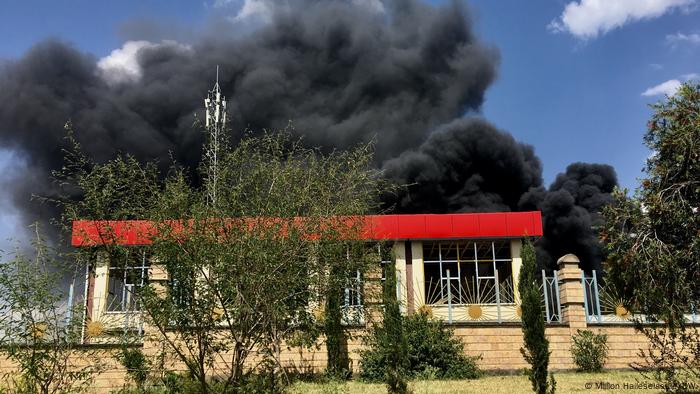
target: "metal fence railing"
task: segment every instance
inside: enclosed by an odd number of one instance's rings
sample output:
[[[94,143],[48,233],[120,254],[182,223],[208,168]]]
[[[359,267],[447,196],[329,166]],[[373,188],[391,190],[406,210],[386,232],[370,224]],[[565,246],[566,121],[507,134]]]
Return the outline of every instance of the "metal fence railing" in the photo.
[[[492,323],[515,322],[520,322],[522,312],[516,286],[512,277],[501,279],[497,270],[492,277],[482,278],[473,278],[469,281],[446,270],[445,278],[439,281],[426,283],[425,288],[426,295],[424,308],[429,308],[433,315],[449,323],[492,322]],[[544,320],[548,323],[562,323],[562,311],[560,299],[560,283],[557,271],[553,271],[549,277],[543,269],[539,286],[542,298],[542,311]]]
[[[587,323],[594,322],[602,323],[602,316],[600,304],[600,295],[596,271],[593,269],[591,278],[586,276],[585,272],[582,272],[582,284],[584,291],[584,307]]]
[[[545,270],[542,270],[542,291],[544,300],[545,318],[547,323],[558,323],[562,322],[562,316],[560,298],[559,283],[557,271],[553,271],[553,276],[548,277]]]
[[[584,304],[586,319],[587,323],[601,324],[612,323],[616,324],[625,323],[633,323],[634,321],[649,322],[653,321],[648,316],[639,313],[635,313],[635,309],[630,301],[616,292],[613,287],[602,285],[598,272],[594,269],[590,275],[582,273],[581,281],[584,292]],[[685,320],[689,323],[700,324],[700,317],[696,305],[690,304],[685,315]]]

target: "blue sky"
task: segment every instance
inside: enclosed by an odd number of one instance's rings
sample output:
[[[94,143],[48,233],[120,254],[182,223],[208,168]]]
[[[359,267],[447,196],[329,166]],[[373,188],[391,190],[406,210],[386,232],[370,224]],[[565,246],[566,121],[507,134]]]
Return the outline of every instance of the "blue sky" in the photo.
[[[516,1],[498,1],[481,0],[470,2],[475,10],[478,31],[481,37],[499,48],[502,58],[499,78],[488,92],[484,112],[487,118],[514,134],[518,139],[533,145],[543,162],[545,181],[549,181],[569,163],[575,161],[598,162],[614,165],[621,185],[632,189],[636,187],[645,160],[649,153],[642,143],[645,126],[651,112],[647,105],[661,99],[663,95],[641,96],[647,89],[671,80],[682,80],[700,71],[700,13],[690,9],[672,9],[659,17],[629,22],[618,28],[596,37],[579,37],[567,32],[554,33],[546,27],[562,13],[567,2],[546,0]],[[679,33],[691,38],[687,40],[673,40]]]
[[[650,112],[648,104],[663,98],[658,92],[672,93],[677,82],[698,76],[700,69],[700,0],[471,0],[466,2],[472,11],[478,36],[484,41],[498,48],[501,56],[498,81],[488,90],[483,115],[499,127],[510,132],[519,140],[533,145],[544,166],[544,177],[547,184],[570,163],[577,161],[608,163],[615,167],[622,187],[635,188],[648,152],[641,141]],[[156,21],[165,32],[187,29],[195,31],[204,29],[214,12],[222,12],[216,3],[229,3],[224,12],[239,12],[245,0],[171,1],[161,0],[100,2],[81,0],[67,2],[27,0],[21,1],[3,0],[0,4],[0,59],[18,58],[33,44],[48,37],[59,38],[95,55],[96,59],[107,55],[130,38],[123,26],[143,20]],[[0,150],[0,169],[6,168],[9,152]],[[0,223],[11,220],[11,213],[0,214]],[[249,5],[270,0],[246,0]],[[431,0],[440,4],[447,0]],[[379,0],[348,0],[374,2]]]

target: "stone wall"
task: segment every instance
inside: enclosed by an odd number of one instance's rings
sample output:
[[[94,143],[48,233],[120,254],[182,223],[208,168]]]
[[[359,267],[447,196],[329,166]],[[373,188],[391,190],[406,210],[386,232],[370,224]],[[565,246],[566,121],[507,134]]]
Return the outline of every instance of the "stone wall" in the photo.
[[[519,351],[523,340],[520,324],[480,324],[464,324],[455,326],[455,335],[463,341],[465,350],[468,355],[481,357],[478,363],[483,370],[494,372],[512,372],[528,367]],[[588,326],[593,332],[607,334],[610,348],[608,360],[605,367],[611,369],[628,369],[631,362],[639,361],[637,355],[638,349],[646,347],[646,341],[643,335],[636,332],[631,325],[606,325]],[[71,361],[78,365],[97,360],[104,365],[104,371],[95,377],[91,392],[104,393],[123,387],[126,382],[126,375],[124,369],[115,359],[117,349],[103,348],[86,358],[77,353]],[[283,346],[281,356],[288,368],[299,372],[321,372],[325,368],[327,357],[322,339],[313,349],[303,349]],[[572,330],[567,324],[547,325],[546,334],[550,342],[550,369],[555,370],[566,370],[574,368],[570,352]],[[362,348],[359,336],[362,332],[356,329],[354,339],[349,341],[348,346],[352,367],[356,372],[359,366],[360,358],[357,352]],[[0,358],[0,373],[4,375],[13,369],[13,365],[4,358]],[[184,366],[174,361],[168,368],[177,371],[184,371]]]
[[[117,349],[113,346],[107,346],[93,345],[91,346],[78,346],[69,353],[66,362],[69,366],[75,370],[80,370],[88,366],[97,368],[101,371],[94,375],[90,386],[90,392],[101,393],[108,393],[109,391],[121,388],[127,383],[126,371],[116,359]],[[17,369],[15,364],[4,355],[0,356],[0,392],[4,389],[12,389],[12,379]]]
[[[578,259],[572,255],[566,255],[559,260],[560,295],[563,323],[549,324],[546,329],[546,335],[550,342],[550,369],[555,370],[566,370],[575,368],[570,351],[573,335],[581,328],[608,335],[609,355],[605,367],[611,369],[620,369],[629,368],[631,363],[642,361],[637,356],[639,349],[646,349],[646,339],[628,323],[608,324],[590,324],[586,321],[583,298],[584,294],[581,282],[581,271],[578,266]],[[527,366],[520,352],[523,340],[520,324],[511,322],[501,324],[480,322],[453,324],[455,334],[464,344],[465,352],[469,355],[482,357],[478,363],[482,370],[500,372],[521,370]],[[92,390],[96,393],[105,393],[123,387],[125,383],[125,371],[114,357],[117,349],[94,344],[94,354],[87,358],[78,354],[71,360],[77,365],[97,359],[106,366],[104,371],[96,376]],[[325,368],[327,357],[322,339],[311,349],[305,349],[283,346],[281,350],[281,357],[287,368],[301,372],[321,372]],[[358,352],[362,346],[360,337],[364,331],[360,328],[351,330],[351,338],[347,344],[353,370],[358,371],[360,359]],[[164,341],[159,339],[154,330],[145,326],[147,336],[145,341],[144,352],[151,355],[156,354]],[[0,373],[6,373],[13,370],[13,365],[5,359],[0,358]],[[173,361],[169,364],[168,369],[178,371],[185,370],[180,363]],[[152,278],[156,280],[161,279],[165,274],[152,273]]]

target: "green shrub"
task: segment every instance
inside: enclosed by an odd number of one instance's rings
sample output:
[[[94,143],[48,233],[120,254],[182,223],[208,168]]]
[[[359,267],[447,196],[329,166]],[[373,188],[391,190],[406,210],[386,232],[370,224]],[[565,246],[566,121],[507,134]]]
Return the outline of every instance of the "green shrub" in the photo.
[[[188,373],[178,373],[169,371],[162,377],[160,383],[152,387],[144,389],[142,393],[149,394],[177,394],[181,393],[196,394],[200,394],[203,392],[201,384]],[[224,383],[216,379],[207,379],[209,384],[208,387],[208,393],[213,394],[221,394],[225,393],[224,388]],[[251,393],[255,392],[249,391]]]
[[[552,374],[548,374],[549,358],[550,354],[548,341],[545,335],[545,327],[542,306],[543,299],[540,287],[540,283],[536,276],[537,269],[535,248],[530,240],[526,239],[523,245],[522,254],[522,263],[519,280],[519,292],[521,301],[522,317],[521,316],[524,345],[521,350],[524,359],[530,366],[527,372],[533,391],[538,394],[553,394],[556,390],[556,382]]]
[[[462,342],[453,336],[453,331],[441,321],[431,318],[426,312],[419,312],[402,318],[403,329],[407,338],[409,364],[406,371],[406,375],[413,378],[456,379],[473,379],[480,376],[480,372],[476,364],[477,357],[469,357],[464,354]],[[368,349],[362,352],[361,368],[360,375],[364,380],[375,381],[384,379],[387,364],[386,357],[386,351],[380,347],[377,338],[383,328],[378,324],[365,339]]]
[[[383,369],[383,375],[389,394],[408,394],[407,373],[409,363],[407,337],[406,333],[403,327],[403,320],[397,295],[396,271],[394,264],[387,264],[385,278],[382,290],[383,310],[383,320],[381,326],[377,326],[374,331],[376,348],[380,352]]]
[[[342,316],[343,312],[340,302],[343,291],[343,287],[338,283],[338,279],[330,281],[334,284],[329,285],[330,289],[326,298],[326,307],[324,323],[324,331],[326,335],[327,365],[326,373],[335,378],[342,379],[346,379],[350,377],[349,359],[347,353],[347,337],[342,322]]]
[[[588,372],[597,372],[601,371],[606,360],[608,349],[606,334],[595,334],[588,330],[577,330],[577,334],[573,338],[573,345],[571,349],[573,360],[579,371]]]
[[[150,363],[144,354],[141,348],[133,348],[124,346],[116,356],[117,360],[125,367],[127,375],[135,383],[137,388],[143,389],[148,378],[150,367]]]

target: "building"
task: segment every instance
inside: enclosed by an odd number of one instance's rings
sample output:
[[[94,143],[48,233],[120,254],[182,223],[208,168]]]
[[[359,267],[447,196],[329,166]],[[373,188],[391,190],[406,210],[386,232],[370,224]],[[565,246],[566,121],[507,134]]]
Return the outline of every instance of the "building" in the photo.
[[[395,264],[397,275],[397,293],[404,315],[427,307],[435,318],[442,319],[454,329],[454,335],[462,341],[467,355],[480,356],[479,365],[484,370],[513,371],[528,367],[520,352],[523,340],[519,316],[517,286],[521,260],[520,254],[523,238],[542,236],[542,220],[539,212],[486,213],[366,216],[366,240],[385,240],[393,249],[393,253],[382,252],[376,265]],[[607,296],[605,288],[596,282],[596,275],[584,274],[575,255],[566,255],[558,260],[558,270],[541,274],[546,333],[550,343],[550,367],[554,370],[575,368],[571,355],[572,336],[583,328],[607,335],[609,348],[607,368],[628,368],[631,363],[640,362],[638,350],[647,346],[646,338],[635,330],[629,311],[617,301]],[[112,267],[99,259],[89,263],[95,268],[86,270],[86,345],[113,343],[126,328],[148,338],[149,326],[145,325],[132,293],[149,278],[167,283],[167,274],[158,264],[150,262],[144,250],[148,243],[149,221],[75,221],[73,228],[72,244],[76,247],[93,247],[106,242],[101,229],[109,228],[114,236],[111,241],[131,246],[141,263],[126,268]],[[282,356],[287,366],[322,371],[326,365],[325,347],[321,344],[313,349],[286,348]],[[365,307],[363,290],[369,281],[357,276],[348,282],[344,299],[346,310],[355,312]],[[360,358],[356,351],[362,348],[361,338],[354,334],[347,345],[353,369],[358,369]],[[98,380],[104,391],[115,388],[112,382],[122,378],[123,371],[116,365],[114,370]],[[146,353],[158,346],[145,340],[131,346],[142,346]],[[356,334],[364,330],[364,322],[353,320],[351,329]],[[691,314],[688,320],[698,325],[698,316]]]
[[[393,215],[370,215],[362,218],[365,229],[361,232],[367,241],[387,241],[394,252],[382,251],[377,266],[394,263],[397,273],[397,295],[405,314],[428,306],[433,315],[449,322],[493,322],[518,321],[517,286],[521,263],[520,252],[523,238],[542,236],[541,212],[501,212],[491,213]],[[145,234],[149,234],[149,221],[75,221],[73,227],[72,245],[76,247],[89,247],[105,243],[104,229],[109,227],[111,239],[122,245],[133,246],[133,253],[142,253],[128,266],[110,267],[106,260],[96,259],[86,271],[85,301],[86,319],[91,322],[100,322],[103,331],[117,333],[126,328],[141,331],[142,318],[134,296],[135,290],[147,280],[150,272],[163,270],[150,262],[144,249],[151,241]],[[344,301],[346,310],[354,316],[361,316],[364,302],[364,284],[359,271],[356,277],[350,278]],[[361,325],[365,322],[360,318],[348,323]]]

